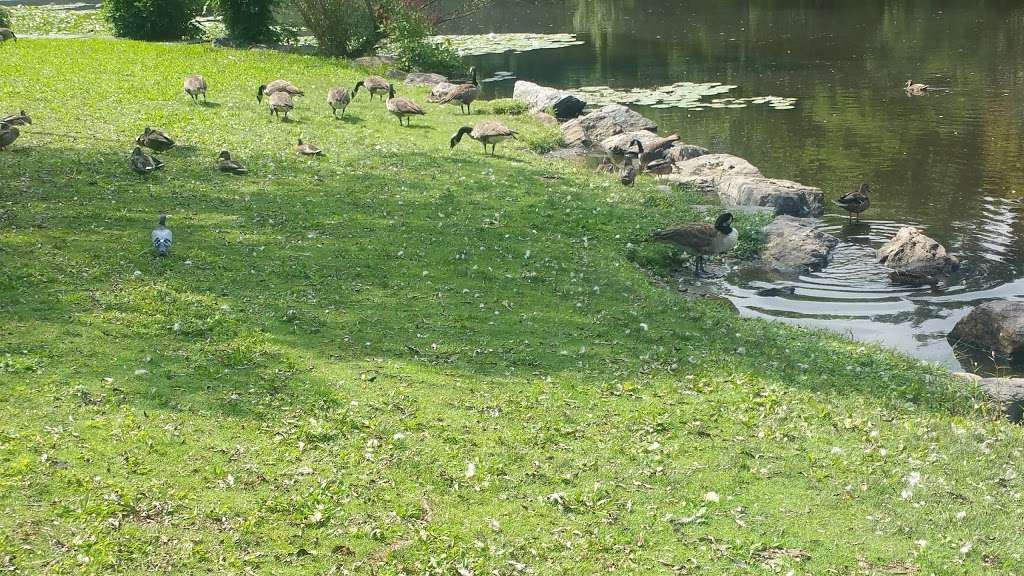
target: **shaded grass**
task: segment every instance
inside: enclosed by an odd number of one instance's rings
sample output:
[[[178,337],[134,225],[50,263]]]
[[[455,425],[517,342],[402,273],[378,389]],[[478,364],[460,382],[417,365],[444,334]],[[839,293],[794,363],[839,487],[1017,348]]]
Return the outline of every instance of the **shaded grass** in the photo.
[[[650,180],[623,190],[611,176],[541,159],[529,150],[551,147],[558,135],[521,115],[501,119],[524,136],[488,158],[468,142],[448,152],[448,139],[458,126],[487,117],[435,105],[408,130],[361,95],[345,120],[334,120],[322,98],[329,85],[352,86],[362,73],[343,61],[263,51],[82,39],[21,41],[4,45],[0,110],[25,108],[35,120],[9,153],[0,153],[0,412],[0,566],[28,573],[310,574],[593,573],[881,573],[906,564],[927,573],[1012,573],[1020,567],[1021,429],[993,420],[938,369],[830,334],[736,318],[718,303],[686,301],[652,286],[636,262],[667,267],[670,251],[643,241],[651,229],[700,217],[684,199],[658,192]],[[126,167],[132,139],[148,124],[177,138],[164,171],[140,179]],[[290,123],[277,122],[255,100],[256,85],[282,76],[305,89]],[[171,258],[153,258],[147,235],[162,210],[176,236]],[[179,90],[182,75],[206,75],[213,107],[196,106]],[[244,178],[214,172],[213,159],[222,146],[251,168]],[[324,147],[327,158],[298,158],[290,148],[298,136]],[[755,221],[737,216],[749,251]],[[424,90],[403,88],[399,92],[425,102]]]

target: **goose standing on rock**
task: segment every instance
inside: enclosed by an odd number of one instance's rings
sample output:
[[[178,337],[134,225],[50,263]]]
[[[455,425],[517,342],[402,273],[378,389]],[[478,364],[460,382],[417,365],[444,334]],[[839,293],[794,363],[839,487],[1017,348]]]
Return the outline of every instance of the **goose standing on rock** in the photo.
[[[247,169],[244,165],[237,161],[232,159],[229,150],[223,150],[219,153],[216,166],[219,171],[238,175],[242,175],[247,173]]]
[[[461,140],[464,134],[475,140],[482,143],[486,155],[487,152],[487,145],[491,145],[491,154],[493,155],[497,144],[511,138],[515,140],[517,132],[513,131],[497,121],[482,121],[475,124],[472,128],[468,126],[463,126],[454,134],[450,140],[450,150],[454,148]]]
[[[148,174],[163,167],[163,162],[143,152],[139,146],[136,146],[132,152],[130,160],[130,165],[133,171],[140,174]]]
[[[338,109],[340,109],[343,117],[344,117],[346,108],[352,100],[348,90],[346,88],[334,87],[329,90],[327,97],[327,104],[332,108],[332,113],[336,118]]]
[[[204,104],[206,101],[207,85],[205,80],[201,75],[195,74],[185,76],[183,83],[183,91],[193,99],[194,103],[198,104],[198,99],[199,95],[202,95]]]
[[[477,99],[480,94],[480,86],[477,79],[476,67],[470,67],[471,78],[471,82],[464,84],[458,84],[451,87],[445,95],[438,100],[438,104],[445,104],[458,102],[460,106],[460,111],[466,114],[471,113],[471,103]]]
[[[292,110],[294,105],[291,94],[285,91],[278,91],[269,95],[268,100],[268,105],[270,114],[277,116],[283,121],[288,121],[288,113]]]
[[[870,200],[869,196],[870,190],[868,183],[862,183],[857,191],[851,192],[845,194],[835,201],[836,205],[847,211],[851,219],[855,214],[858,222],[859,216],[870,207]]]
[[[296,152],[301,155],[315,156],[322,154],[322,149],[317,146],[312,144],[304,143],[302,139],[298,137],[295,147]]]
[[[694,271],[696,276],[701,277],[709,276],[704,268],[704,258],[727,252],[736,246],[738,239],[738,231],[732,227],[733,214],[727,212],[720,215],[714,225],[703,223],[690,223],[679,226],[657,231],[651,234],[653,240],[671,244],[691,254],[696,256]]]
[[[0,119],[0,123],[3,123],[14,126],[21,125],[28,125],[32,124],[31,118],[26,113],[23,109],[17,113],[9,114],[1,118]]]
[[[12,30],[4,27],[0,27],[0,43],[4,42],[8,40],[14,40],[16,43],[17,39],[16,36]]]
[[[257,96],[257,101],[261,103],[264,95],[271,95],[275,93],[284,92],[292,96],[304,96],[304,92],[288,81],[279,79],[258,87]]]
[[[374,95],[379,95],[383,101],[385,95],[389,94],[391,86],[387,80],[379,76],[371,75],[360,81],[356,84],[352,93],[353,100],[361,87],[365,87],[370,92],[370,100],[372,101]]]
[[[171,230],[166,227],[166,215],[161,213],[157,227],[151,233],[151,242],[155,252],[159,256],[166,256],[171,247],[173,236]]]
[[[137,137],[136,142],[139,146],[143,146],[159,152],[168,150],[174,146],[176,142],[160,130],[155,130],[147,126],[142,134]]]
[[[19,128],[4,122],[0,122],[0,151],[4,150],[14,142],[19,137],[20,133]]]
[[[425,113],[420,106],[410,99],[405,97],[395,97],[394,85],[388,84],[388,98],[385,103],[387,111],[399,118],[400,126],[403,122],[403,117],[406,121],[405,126],[411,125],[411,115],[424,115]]]

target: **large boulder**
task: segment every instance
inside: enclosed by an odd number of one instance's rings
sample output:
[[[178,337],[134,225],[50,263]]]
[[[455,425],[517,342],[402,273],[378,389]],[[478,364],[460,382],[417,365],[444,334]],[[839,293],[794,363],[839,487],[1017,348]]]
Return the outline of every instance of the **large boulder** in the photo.
[[[800,273],[819,270],[827,266],[832,251],[839,243],[838,239],[814,228],[815,221],[807,219],[783,215],[777,217],[761,230],[762,243],[761,262],[766,269],[787,273]]]
[[[419,72],[412,72],[407,75],[404,81],[405,85],[416,85],[433,86],[448,81],[446,77],[440,74]]]
[[[985,351],[995,351],[1007,356],[1014,356],[1024,352],[1024,301],[1010,300],[997,300],[984,303],[975,308],[955,325],[948,338],[954,345],[962,342]]]
[[[776,215],[786,215],[804,218],[820,216],[824,211],[824,194],[820,189],[791,181],[754,176],[743,175],[726,177],[719,181],[717,193],[723,204],[727,205],[772,207]]]
[[[586,102],[578,97],[565,91],[538,85],[534,83],[520,80],[515,83],[513,91],[513,98],[526,102],[531,112],[543,111],[550,107],[554,109],[555,115],[558,119],[568,119],[575,118],[580,115],[586,106]]]
[[[911,270],[922,273],[937,274],[949,273],[959,268],[959,262],[955,257],[948,255],[945,248],[935,240],[923,234],[922,230],[912,227],[902,227],[896,235],[878,250],[877,255],[879,263],[897,270]]]
[[[664,177],[665,180],[677,185],[687,186],[706,193],[717,193],[718,185],[728,176],[749,176],[754,177],[761,176],[760,171],[746,160],[738,157],[726,154],[708,154],[680,162],[675,164],[673,173]]]
[[[601,140],[599,144],[600,149],[610,154],[616,154],[620,155],[624,153],[634,139],[639,140],[646,151],[650,144],[663,139],[655,133],[647,130],[639,130],[615,135]]]
[[[953,375],[977,385],[986,395],[990,400],[1002,408],[1006,417],[1013,423],[1024,423],[1024,379],[1018,378],[983,378],[973,373],[960,372]]]
[[[617,104],[611,104],[594,111],[586,115],[567,122],[562,126],[565,144],[570,147],[578,145],[591,146],[613,136],[628,132],[645,131],[657,132],[657,127],[656,123],[623,105]]]
[[[393,64],[397,61],[394,57],[382,55],[377,55],[373,56],[366,56],[357,58],[353,60],[353,63],[359,65],[369,67],[388,66]]]

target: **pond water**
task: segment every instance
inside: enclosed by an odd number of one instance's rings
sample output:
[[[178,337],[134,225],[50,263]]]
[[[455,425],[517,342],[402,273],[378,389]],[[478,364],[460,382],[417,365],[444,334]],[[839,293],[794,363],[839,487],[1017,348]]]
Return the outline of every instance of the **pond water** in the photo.
[[[678,131],[684,141],[747,158],[768,176],[791,179],[822,188],[831,200],[865,180],[872,185],[872,207],[859,227],[847,225],[845,215],[830,206],[821,226],[842,240],[831,267],[783,283],[797,288],[792,295],[762,297],[755,294],[764,279],[735,274],[728,277],[731,298],[744,314],[830,328],[861,339],[881,341],[926,360],[972,368],[974,360],[959,360],[944,336],[972,306],[987,299],[1024,297],[1021,230],[1024,171],[1024,5],[1018,1],[866,0],[855,2],[809,2],[805,0],[716,0],[712,2],[665,0],[564,0],[527,2],[499,1],[485,11],[447,26],[446,33],[573,32],[584,44],[557,49],[469,57],[486,75],[505,70],[522,79],[564,88],[601,85],[624,89],[664,86],[679,82],[718,82],[738,86],[727,95],[736,98],[774,95],[798,99],[791,110],[757,106],[695,110],[633,106],[657,122],[662,133]],[[943,291],[894,288],[873,260],[873,250],[907,223],[918,226],[960,258],[964,266]],[[944,89],[922,97],[908,97],[901,87],[908,78]],[[486,83],[485,98],[509,96],[512,81]]]

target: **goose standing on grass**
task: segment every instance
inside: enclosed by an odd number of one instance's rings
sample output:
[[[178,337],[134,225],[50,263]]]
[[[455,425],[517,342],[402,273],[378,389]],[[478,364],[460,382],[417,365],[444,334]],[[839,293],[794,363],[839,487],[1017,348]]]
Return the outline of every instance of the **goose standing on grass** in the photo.
[[[343,117],[344,117],[346,108],[352,100],[349,92],[346,88],[334,87],[329,90],[327,97],[327,104],[332,108],[332,113],[336,118],[338,109],[340,109]]]
[[[471,79],[471,83],[453,85],[444,96],[438,100],[438,104],[446,104],[456,102],[460,104],[460,111],[467,114],[471,113],[471,103],[477,99],[480,94],[480,86],[477,79],[476,67],[470,67]]]
[[[257,101],[261,103],[264,95],[271,95],[275,93],[284,92],[292,96],[304,96],[304,92],[288,81],[278,79],[267,84],[259,85],[257,93]]]
[[[913,95],[918,95],[926,93],[929,89],[929,85],[922,84],[918,83],[914,83],[912,80],[908,79],[904,87],[906,92]]]
[[[3,123],[14,126],[21,125],[28,125],[32,124],[31,118],[26,113],[24,110],[19,110],[19,112],[14,114],[9,114],[1,118],[0,119],[0,123]]]
[[[322,149],[317,146],[312,144],[304,143],[302,139],[298,138],[295,146],[295,150],[298,154],[303,155],[314,156],[322,154]]]
[[[160,130],[155,130],[147,126],[142,134],[137,137],[136,142],[139,146],[143,146],[159,152],[168,150],[174,146],[176,142]]]
[[[163,162],[143,152],[139,146],[136,146],[132,152],[130,160],[130,165],[133,171],[140,174],[148,174],[163,167]]]
[[[166,256],[171,247],[173,236],[171,230],[166,227],[166,215],[161,213],[157,227],[151,233],[151,242],[155,252],[159,256]]]
[[[185,77],[183,83],[183,91],[192,98],[194,103],[198,104],[198,97],[202,95],[204,104],[206,101],[207,85],[205,80],[201,75],[193,74]]]
[[[16,42],[17,39],[14,33],[10,28],[0,27],[0,42],[4,42],[8,40],[13,40]]]
[[[352,95],[353,100],[361,87],[365,87],[369,91],[372,102],[374,95],[379,95],[382,101],[392,87],[387,80],[379,76],[371,75],[356,83]]]
[[[420,106],[410,99],[405,97],[395,97],[394,85],[388,84],[388,98],[385,103],[387,111],[396,116],[399,120],[401,126],[404,118],[406,121],[405,126],[411,125],[411,115],[424,115],[425,113]]]
[[[703,277],[708,275],[704,267],[704,258],[727,252],[737,245],[738,233],[736,229],[731,226],[733,217],[731,213],[723,213],[716,220],[714,225],[703,223],[690,223],[658,231],[652,233],[652,240],[669,243],[691,254],[696,256],[694,272],[696,276]]]
[[[625,186],[633,186],[637,173],[637,169],[634,165],[635,155],[631,153],[627,153],[624,159],[624,163],[619,175],[620,183]]]
[[[244,165],[237,161],[232,159],[229,150],[222,150],[219,154],[217,159],[216,166],[219,171],[239,175],[247,174],[247,169]]]
[[[491,154],[493,155],[497,144],[511,138],[515,140],[517,132],[513,131],[497,121],[482,121],[475,124],[472,128],[468,126],[463,126],[454,134],[450,140],[450,150],[454,148],[461,140],[464,134],[475,140],[482,143],[486,155],[487,152],[487,145],[491,145]]]
[[[283,121],[288,121],[288,114],[294,107],[292,96],[287,91],[278,91],[269,95],[268,100],[268,105],[270,114],[277,116]]]
[[[4,150],[14,142],[19,137],[20,133],[19,129],[12,125],[6,123],[0,122],[0,151]]]
[[[859,222],[859,216],[870,207],[870,200],[869,196],[870,190],[868,183],[862,183],[857,191],[851,192],[845,194],[835,201],[836,205],[847,211],[850,219],[855,215]]]

